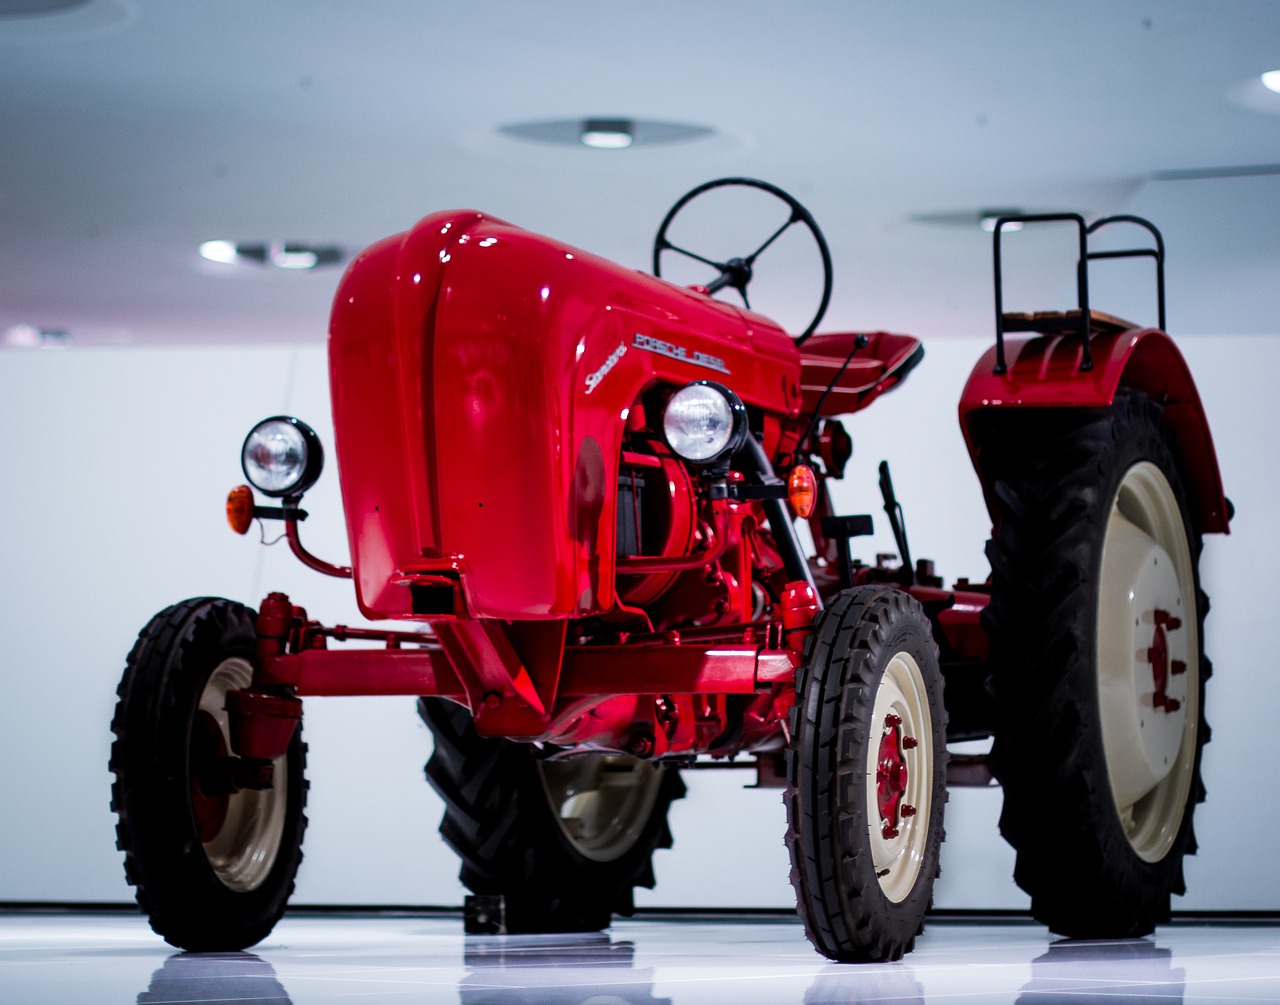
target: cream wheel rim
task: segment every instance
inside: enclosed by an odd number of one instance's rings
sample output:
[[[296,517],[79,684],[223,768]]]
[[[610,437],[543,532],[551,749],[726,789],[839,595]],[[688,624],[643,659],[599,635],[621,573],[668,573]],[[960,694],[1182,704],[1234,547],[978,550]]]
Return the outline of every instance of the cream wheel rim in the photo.
[[[215,834],[202,842],[210,866],[223,884],[235,892],[246,893],[257,889],[265,882],[277,859],[284,832],[288,798],[287,755],[282,755],[273,764],[273,788],[266,790],[242,790],[226,796],[225,818]],[[226,705],[227,692],[248,688],[253,678],[252,666],[245,660],[237,657],[224,660],[214,669],[201,695],[198,710],[217,724],[223,750],[230,750],[230,729]]]
[[[889,661],[875,694],[867,756],[865,784],[869,836],[873,866],[883,895],[895,904],[904,901],[915,887],[925,858],[931,812],[934,756],[932,722],[924,679],[917,661],[907,652],[897,652]]]
[[[1097,618],[1097,682],[1104,754],[1113,800],[1124,832],[1135,853],[1146,862],[1159,862],[1171,849],[1181,826],[1194,773],[1199,712],[1200,649],[1193,560],[1182,514],[1166,475],[1154,464],[1145,460],[1132,466],[1121,481],[1109,514],[1101,562]]]
[[[656,804],[665,769],[650,762],[623,755],[586,755],[538,762],[538,770],[550,807],[563,834],[576,852],[589,860],[600,862],[615,861],[631,849],[647,825]]]

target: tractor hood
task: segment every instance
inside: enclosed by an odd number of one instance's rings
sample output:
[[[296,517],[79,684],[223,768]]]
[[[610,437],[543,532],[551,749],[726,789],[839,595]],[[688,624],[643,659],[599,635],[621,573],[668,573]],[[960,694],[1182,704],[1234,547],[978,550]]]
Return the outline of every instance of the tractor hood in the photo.
[[[643,389],[710,378],[732,387],[746,403],[773,414],[795,416],[800,406],[799,356],[788,335],[769,320],[472,211],[430,215],[411,230],[376,244],[352,261],[337,291],[331,321],[329,356],[337,457],[360,607],[369,618],[425,618],[450,615],[551,620],[582,616],[612,607],[617,469],[627,414]]]

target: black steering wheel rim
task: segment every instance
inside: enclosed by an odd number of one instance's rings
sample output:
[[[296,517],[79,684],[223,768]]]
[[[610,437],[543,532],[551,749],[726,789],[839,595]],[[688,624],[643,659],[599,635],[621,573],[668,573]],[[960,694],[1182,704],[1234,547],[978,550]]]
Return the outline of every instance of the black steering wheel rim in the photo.
[[[665,216],[655,238],[653,252],[653,271],[655,276],[661,277],[660,259],[663,252],[671,251],[702,262],[718,270],[721,274],[708,288],[711,294],[728,287],[738,290],[749,310],[746,288],[752,278],[755,259],[786,230],[796,223],[803,223],[811,233],[820,253],[824,275],[823,289],[819,305],[812,319],[803,331],[792,339],[798,347],[811,336],[824,316],[830,301],[833,273],[829,248],[824,236],[810,212],[790,194],[771,183],[747,177],[727,177],[710,181],[697,186],[678,199]],[[788,221],[746,258],[733,258],[726,262],[717,262],[673,245],[666,237],[669,226],[682,208],[698,196],[710,190],[727,186],[742,186],[760,189],[782,200],[792,210]]]

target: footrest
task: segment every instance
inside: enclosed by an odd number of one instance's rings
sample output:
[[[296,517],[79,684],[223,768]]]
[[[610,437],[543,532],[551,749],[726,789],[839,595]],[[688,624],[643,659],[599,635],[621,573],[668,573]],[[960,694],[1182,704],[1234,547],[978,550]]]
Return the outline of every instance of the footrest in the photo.
[[[824,535],[833,539],[847,539],[851,537],[866,536],[874,534],[873,521],[871,515],[855,515],[851,516],[830,516],[821,518],[821,528]]]
[[[853,586],[853,567],[849,541],[851,537],[871,535],[874,531],[872,516],[864,515],[822,517],[820,525],[823,535],[836,542],[841,585],[845,590]]]

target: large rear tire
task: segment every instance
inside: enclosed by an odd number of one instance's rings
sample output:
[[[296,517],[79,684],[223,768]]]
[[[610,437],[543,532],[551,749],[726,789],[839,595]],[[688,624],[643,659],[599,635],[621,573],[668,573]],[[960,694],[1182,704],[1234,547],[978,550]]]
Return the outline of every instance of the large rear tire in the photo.
[[[673,844],[667,820],[670,803],[686,791],[676,769],[624,756],[590,755],[559,760],[538,759],[529,745],[478,735],[468,709],[443,699],[419,699],[419,713],[433,733],[435,747],[425,769],[428,781],[446,805],[439,832],[463,860],[459,879],[474,894],[503,896],[507,933],[588,932],[606,929],[613,914],[632,914],[634,887],[654,887],[653,851]]]
[[[901,959],[922,930],[939,867],[945,801],[946,717],[937,651],[927,616],[915,599],[895,588],[870,585],[838,593],[816,619],[806,643],[792,715],[786,798],[792,882],[808,938],[822,954],[841,962],[875,962]]]
[[[220,598],[195,598],[164,609],[144,628],[127,660],[112,728],[116,738],[111,749],[112,807],[118,816],[117,845],[125,854],[125,874],[154,930],[172,945],[191,951],[235,951],[255,944],[267,936],[283,914],[300,864],[305,821],[305,748],[297,728],[286,753],[272,764],[272,788],[235,790],[225,782],[231,775],[230,736],[224,696],[250,684],[256,644],[254,611],[240,604]]]
[[[1000,830],[1017,851],[1015,881],[1032,896],[1032,914],[1059,934],[1085,938],[1143,936],[1170,917],[1170,895],[1184,893],[1183,856],[1195,851],[1193,807],[1204,798],[1199,762],[1208,731],[1204,718],[1204,685],[1211,669],[1203,654],[1202,625],[1208,604],[1198,581],[1199,538],[1191,523],[1186,482],[1160,407],[1134,392],[1121,395],[1110,409],[1055,411],[1024,418],[988,453],[997,513],[995,536],[987,547],[993,574],[993,600],[983,618],[991,641],[998,710],[992,765],[1005,790]]]

